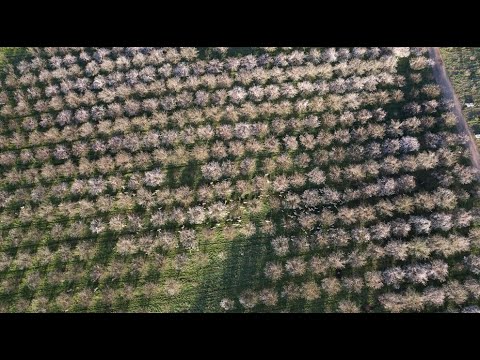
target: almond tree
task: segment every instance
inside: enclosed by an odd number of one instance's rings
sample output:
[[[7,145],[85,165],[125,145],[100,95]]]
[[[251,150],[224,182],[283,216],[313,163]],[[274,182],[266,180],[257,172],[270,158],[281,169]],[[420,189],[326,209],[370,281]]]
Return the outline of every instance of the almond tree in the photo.
[[[302,284],[301,290],[302,296],[305,300],[309,301],[313,301],[318,299],[321,295],[321,290],[320,288],[315,281],[309,281]]]
[[[289,243],[288,238],[284,237],[285,236],[282,236],[272,239],[271,244],[274,251],[277,256],[284,256],[288,254],[289,250]]]
[[[251,309],[255,307],[259,301],[258,294],[250,290],[248,290],[244,292],[239,296],[239,301],[242,306],[246,309]]]
[[[341,302],[340,300],[338,307],[338,311],[342,313],[359,313],[360,311],[360,309],[358,305],[354,302],[350,300],[342,300]]]
[[[300,276],[304,274],[305,273],[307,264],[306,263],[303,259],[297,257],[286,261],[285,266],[285,271],[289,274],[293,276]]]

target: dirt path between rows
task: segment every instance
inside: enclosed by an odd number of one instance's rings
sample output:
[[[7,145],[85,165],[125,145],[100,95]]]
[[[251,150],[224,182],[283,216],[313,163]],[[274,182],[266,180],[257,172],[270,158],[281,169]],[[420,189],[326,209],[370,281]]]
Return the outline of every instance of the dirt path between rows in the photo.
[[[429,55],[435,62],[433,69],[434,78],[439,85],[445,98],[452,101],[454,105],[452,111],[455,115],[457,119],[457,128],[460,134],[466,134],[469,138],[468,146],[471,154],[472,165],[477,169],[480,170],[480,156],[476,144],[476,140],[469,128],[461,110],[461,105],[455,93],[451,83],[447,75],[440,53],[439,48],[435,47],[431,47],[429,50]]]

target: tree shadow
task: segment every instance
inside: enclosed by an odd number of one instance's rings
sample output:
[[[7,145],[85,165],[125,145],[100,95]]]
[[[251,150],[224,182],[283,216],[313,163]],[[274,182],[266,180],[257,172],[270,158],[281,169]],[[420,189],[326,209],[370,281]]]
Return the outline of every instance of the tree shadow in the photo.
[[[221,299],[237,300],[241,293],[247,289],[256,288],[261,285],[263,277],[262,273],[268,252],[265,245],[256,235],[249,237],[238,237],[229,242],[222,253],[227,253],[225,260],[219,263],[206,267],[202,283],[199,288],[197,297],[193,305],[190,310],[193,312],[219,312],[223,310],[220,306]],[[237,303],[235,307],[232,311],[237,312],[240,310]]]

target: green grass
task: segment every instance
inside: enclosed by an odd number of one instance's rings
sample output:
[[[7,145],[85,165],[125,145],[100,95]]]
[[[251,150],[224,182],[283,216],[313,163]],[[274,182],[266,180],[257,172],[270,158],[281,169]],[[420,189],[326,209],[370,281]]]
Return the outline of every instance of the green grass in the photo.
[[[7,64],[11,63],[15,63],[16,60],[20,59],[27,54],[27,50],[26,48],[18,47],[0,47],[0,67],[4,66]]]

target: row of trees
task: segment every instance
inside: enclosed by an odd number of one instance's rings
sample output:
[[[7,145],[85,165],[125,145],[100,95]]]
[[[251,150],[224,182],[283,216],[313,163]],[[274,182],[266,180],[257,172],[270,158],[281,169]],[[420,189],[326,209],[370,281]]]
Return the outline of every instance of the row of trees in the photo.
[[[175,68],[167,65],[157,68],[150,66],[145,67],[141,70],[117,71],[93,76],[86,74],[82,74],[79,66],[61,71],[57,70],[50,72],[46,70],[42,71],[39,76],[28,73],[18,78],[10,77],[5,81],[13,85],[17,85],[28,88],[25,93],[19,93],[15,94],[17,100],[33,101],[42,97],[51,98],[59,95],[66,96],[73,92],[80,94],[93,91],[97,95],[110,92],[115,96],[125,98],[125,91],[139,90],[143,87],[148,88],[152,91],[180,92],[184,90],[189,90],[194,92],[199,89],[213,90],[232,87],[232,85],[250,85],[254,82],[258,85],[282,83],[287,80],[296,82],[302,79],[315,81],[316,84],[324,84],[328,92],[328,86],[325,80],[330,80],[330,90],[340,92],[347,87],[358,90],[364,88],[374,90],[378,82],[403,84],[404,78],[394,74],[394,58],[390,57],[379,61],[362,61],[358,60],[344,63],[334,66],[324,64],[318,65],[310,63],[286,68],[259,68],[252,71],[242,70],[228,73],[216,70],[205,74],[188,75],[189,69],[188,65],[182,64]],[[301,89],[307,93],[314,84],[302,84]],[[1,101],[5,104],[9,90],[4,90]],[[334,75],[342,75],[340,79],[332,80]],[[223,67],[223,63],[216,63],[216,68]],[[249,95],[255,100],[255,90]],[[13,81],[20,84],[12,84]]]
[[[429,308],[433,308],[437,309],[442,307],[445,303],[450,304],[455,308],[463,305],[462,312],[479,312],[478,306],[474,305],[468,306],[468,303],[472,304],[477,304],[480,297],[480,284],[477,279],[471,278],[462,282],[455,280],[449,280],[446,284],[441,287],[429,287],[420,292],[411,288],[402,293],[390,292],[380,296],[379,300],[381,304],[386,310],[391,312],[414,311],[423,311]]]
[[[260,141],[254,138],[233,140],[221,142],[217,140],[208,148],[204,145],[196,145],[192,149],[176,144],[175,149],[167,150],[159,145],[174,133],[167,131],[160,135],[149,134],[143,138],[138,136],[130,135],[123,137],[114,136],[107,143],[96,139],[89,145],[84,142],[77,142],[73,144],[71,149],[63,145],[58,145],[52,149],[45,147],[39,147],[33,151],[25,149],[17,153],[19,158],[14,152],[6,152],[0,153],[0,159],[3,166],[12,166],[18,161],[33,161],[33,166],[38,166],[35,161],[48,161],[51,156],[57,161],[68,161],[62,165],[56,167],[61,171],[62,167],[68,166],[67,173],[75,166],[67,160],[71,156],[80,156],[79,164],[85,163],[80,175],[89,173],[85,172],[90,168],[91,173],[95,172],[95,166],[88,166],[89,160],[81,157],[87,156],[95,150],[103,169],[108,171],[111,167],[104,167],[107,163],[112,163],[112,157],[99,155],[108,151],[119,152],[115,157],[126,166],[131,166],[123,157],[132,157],[124,149],[128,151],[139,151],[138,155],[143,157],[144,163],[150,163],[154,160],[170,163],[172,158],[183,163],[189,161],[186,157],[192,151],[193,160],[205,161],[209,157],[218,158],[224,156],[242,156],[246,150],[254,153],[269,152],[280,152],[283,144],[286,150],[296,151],[300,148],[308,151],[318,147],[353,144],[360,140],[360,144],[350,148],[359,153],[353,159],[366,155],[374,158],[404,152],[416,151],[420,143],[410,136],[388,139],[381,143],[373,142],[366,145],[359,145],[365,141],[368,133],[375,138],[383,136],[387,133],[397,137],[405,133],[418,134],[421,123],[416,117],[400,122],[393,121],[391,124],[396,125],[400,124],[399,132],[391,133],[385,125],[368,125],[363,132],[363,136],[359,139],[357,135],[362,133],[362,128],[358,128],[349,132],[345,130],[337,130],[331,133],[320,130],[313,133],[305,133],[299,136],[287,135],[280,139],[269,136]],[[466,141],[463,137],[450,135],[446,132],[440,133],[427,132],[422,140],[426,148],[435,149],[446,143],[462,144]],[[232,132],[237,138],[249,132],[250,137],[252,133],[262,137],[268,134],[263,124],[245,126],[240,123],[238,127],[232,128]],[[333,147],[331,152],[336,160],[342,160],[349,150]],[[17,170],[5,171],[5,179],[17,179],[22,177],[22,173]],[[328,150],[317,150],[316,159],[328,156]],[[202,135],[206,134],[211,128],[205,127],[198,130]],[[229,131],[225,128],[218,133],[227,136],[223,131]],[[148,150],[154,150],[151,155],[143,151]],[[51,168],[52,164],[46,164],[42,167]],[[32,169],[22,171],[28,173],[36,170]],[[285,126],[280,133],[286,131]],[[425,126],[432,126],[430,122]],[[210,136],[216,132],[210,132]],[[446,154],[445,150],[439,150]]]
[[[132,282],[126,282],[118,286],[120,277],[126,277],[125,263],[116,261],[108,268],[95,267],[88,276],[86,269],[80,266],[75,266],[63,272],[57,271],[52,272],[49,277],[44,277],[37,272],[32,272],[21,282],[13,278],[6,278],[1,285],[6,294],[14,294],[18,287],[29,293],[36,292],[37,294],[33,299],[19,298],[10,308],[1,303],[0,312],[12,311],[19,312],[85,311],[94,309],[98,311],[111,311],[113,306],[121,306],[136,299],[146,300],[164,298],[168,301],[171,297],[179,294],[183,289],[183,283],[170,277],[161,283],[150,280],[145,280],[140,284]],[[95,283],[104,279],[112,284],[96,289],[84,288],[74,291],[65,291],[61,289],[62,283],[73,283],[83,278],[90,278]],[[133,274],[146,273],[148,268],[145,263],[140,260],[127,265],[129,265]],[[58,287],[52,298],[52,291],[48,292],[44,288],[50,288]]]
[[[309,50],[295,49],[288,52],[281,51],[276,54],[269,54],[270,51],[255,55],[251,54],[206,60],[197,58],[198,51],[194,48],[182,48],[178,53],[176,49],[147,49],[130,54],[122,50],[118,52],[103,48],[94,52],[84,51],[74,51],[63,56],[49,55],[44,52],[33,56],[30,61],[24,60],[19,62],[14,71],[22,77],[31,73],[38,74],[44,71],[68,70],[77,69],[79,73],[83,71],[89,76],[94,76],[100,72],[107,74],[116,71],[124,72],[134,69],[141,71],[156,66],[162,75],[185,77],[202,75],[206,73],[217,74],[224,72],[242,70],[251,72],[257,68],[277,67],[281,68],[301,65],[305,63],[320,64],[329,64],[346,62],[350,60],[362,60],[366,62],[393,57],[403,57],[408,56],[408,48],[404,51],[393,49],[358,48],[358,51],[345,48],[338,50],[334,48],[324,49],[314,48]],[[349,66],[355,71],[358,66]],[[46,55],[45,59],[41,58]]]
[[[16,217],[12,216],[9,223],[16,225],[5,233],[4,243],[16,246],[21,242],[34,243],[41,239],[36,231],[30,232],[37,226],[37,222],[52,221],[50,227],[44,230],[50,239],[62,239],[81,236],[86,237],[109,230],[115,232],[123,230],[129,232],[152,228],[163,228],[166,223],[179,225],[186,224],[197,225],[201,221],[232,221],[245,210],[253,216],[263,212],[262,204],[264,198],[261,194],[244,204],[234,202],[224,203],[212,198],[206,203],[196,205],[189,200],[179,207],[171,204],[157,212],[159,202],[153,202],[145,215],[150,218],[144,219],[128,214],[138,202],[138,197],[145,195],[125,194],[113,199],[108,197],[99,197],[95,202],[81,201],[59,206],[60,212],[56,212],[53,206],[41,206],[33,212],[29,207],[24,207],[20,212],[26,232],[19,233],[18,222],[14,222]],[[422,192],[411,196],[401,195],[390,200],[384,199],[373,205],[362,204],[357,207],[340,207],[334,211],[323,209],[319,214],[311,209],[297,210],[289,217],[290,224],[284,223],[283,228],[298,227],[307,230],[313,230],[316,226],[330,227],[336,224],[340,226],[350,226],[358,221],[371,223],[375,239],[382,239],[389,236],[404,237],[410,233],[427,234],[433,230],[446,231],[454,227],[461,228],[468,227],[476,214],[461,210],[451,212],[457,206],[469,198],[469,194],[440,188],[430,193]],[[324,246],[344,246],[352,241],[358,243],[356,232],[351,233],[336,229],[326,233],[317,232],[313,243]],[[420,215],[410,215],[410,224],[400,219],[391,219],[374,226],[378,220],[392,218],[394,214],[405,215],[426,211],[430,212],[436,208],[438,212],[430,216]],[[270,204],[272,211],[285,212],[281,203],[271,199]],[[215,187],[217,191],[233,192],[229,183],[222,183]],[[173,192],[187,200],[189,192],[186,188]],[[358,239],[370,239],[372,235],[367,231]],[[69,218],[85,219],[81,221],[64,222]],[[9,219],[3,214],[4,220]]]
[[[343,146],[351,144],[364,144],[367,140],[381,139],[385,141],[381,150],[386,154],[416,151],[420,145],[419,141],[408,134],[419,136],[421,132],[434,128],[435,122],[429,117],[415,117],[383,123],[366,123],[349,129],[336,127],[326,122],[331,120],[326,116],[320,121],[315,115],[303,120],[296,118],[285,119],[277,118],[269,122],[239,122],[233,126],[225,124],[215,128],[210,125],[191,127],[179,130],[153,130],[137,133],[132,131],[116,134],[114,125],[109,121],[102,122],[96,129],[87,123],[77,129],[77,136],[84,138],[89,134],[93,135],[98,131],[97,136],[90,136],[86,140],[63,139],[58,130],[51,129],[42,135],[44,144],[31,145],[21,144],[27,148],[15,147],[19,150],[0,152],[0,164],[4,166],[13,166],[18,162],[24,164],[37,161],[44,162],[51,160],[64,161],[72,157],[92,156],[97,157],[106,153],[115,154],[121,151],[132,153],[162,149],[166,151],[170,149],[199,147],[209,145],[214,149],[220,146],[224,148],[223,152],[211,150],[213,157],[222,158],[228,155],[238,155],[230,149],[239,143],[243,147],[255,145],[258,147],[270,149],[274,151],[280,151],[284,145],[286,151],[296,151],[300,148],[311,150],[317,147]],[[420,138],[427,148],[436,148],[443,142],[461,142],[465,140],[446,132],[434,133],[428,132]],[[389,130],[389,125],[395,126],[397,130]]]
[[[398,218],[388,221],[375,223],[368,227],[355,227],[347,232],[342,228],[333,228],[317,231],[312,237],[276,237],[272,242],[273,251],[280,256],[302,253],[319,249],[335,249],[353,244],[370,244],[362,256],[368,258],[372,253],[377,258],[383,256],[392,256],[395,260],[405,261],[409,255],[421,259],[427,258],[434,252],[446,257],[469,249],[471,240],[475,243],[475,232],[469,240],[461,236],[445,235],[450,230],[468,228],[476,215],[470,211],[458,210],[450,213],[440,212],[426,216],[413,215],[406,219]],[[102,219],[53,224],[49,230],[43,230],[51,240],[63,241],[70,238],[82,238],[109,231],[118,233],[147,232],[152,229],[161,228],[168,219],[164,211],[153,213],[149,222],[142,221],[140,217],[133,215],[115,215]],[[261,201],[254,201],[248,204],[240,205],[234,203],[227,206],[221,203],[216,203],[211,206],[210,210],[219,216],[228,216],[231,221],[235,221],[235,214],[247,213],[255,217],[261,210]],[[25,228],[13,228],[6,233],[3,241],[5,245],[9,243],[13,246],[34,244],[42,239],[36,226]],[[185,212],[180,208],[175,208],[171,215],[181,216],[184,221],[204,220],[212,215],[197,207]],[[250,232],[248,223],[242,228],[238,229],[238,235],[254,236],[257,230]],[[299,231],[294,227],[303,226],[302,222],[294,226],[285,224],[280,228],[286,229],[293,234]],[[325,209],[320,217],[323,221],[328,220],[327,213],[335,220],[335,214]],[[382,242],[386,239],[390,240],[383,250],[370,242]],[[406,243],[400,240],[416,233],[418,238]],[[275,228],[269,230],[259,229],[268,236],[274,235]],[[358,254],[354,250],[351,264],[356,263]],[[431,235],[427,238],[422,237],[433,232],[439,235]],[[329,221],[323,226],[332,226]],[[380,211],[377,216],[383,216]]]
[[[444,174],[438,174],[439,179],[449,175],[452,179],[456,177],[461,178],[463,183],[467,184],[471,182],[475,173],[474,169],[458,164],[454,166],[455,160],[462,160],[461,153],[447,149],[442,149],[435,151],[423,151],[410,155],[382,156],[380,144],[372,143],[370,147],[354,146],[346,151],[335,147],[331,151],[319,150],[312,152],[299,151],[289,154],[279,154],[276,147],[271,151],[258,151],[257,156],[261,156],[263,160],[259,161],[255,158],[244,154],[245,148],[238,148],[241,157],[231,160],[203,162],[209,158],[201,158],[192,151],[186,152],[172,151],[168,152],[156,151],[151,154],[140,152],[134,156],[121,152],[114,156],[103,156],[96,160],[90,160],[86,158],[80,158],[77,165],[71,160],[59,165],[45,164],[38,168],[34,167],[23,170],[13,168],[6,170],[4,174],[3,185],[16,185],[16,187],[31,187],[39,183],[46,185],[59,185],[54,176],[59,176],[68,181],[70,187],[73,182],[72,178],[88,179],[108,176],[115,173],[120,175],[130,173],[134,169],[143,174],[151,171],[161,164],[160,170],[166,171],[176,168],[180,170],[193,160],[189,166],[198,168],[207,180],[217,180],[226,176],[236,177],[250,174],[255,170],[269,174],[273,168],[277,174],[288,173],[294,169],[303,169],[308,172],[312,171],[319,167],[324,171],[334,172],[337,176],[327,172],[327,179],[335,184],[344,181],[355,183],[382,176],[428,169],[429,170],[441,167],[447,167],[452,170]],[[280,192],[286,190],[289,186],[289,182],[282,177],[274,183],[275,190]],[[347,162],[348,156],[353,153],[352,159],[359,161],[343,169],[332,163]],[[358,156],[377,154],[371,157],[375,159],[362,163]],[[143,164],[135,166],[127,161],[142,160]],[[167,157],[171,154],[174,159],[180,160],[177,166],[172,164],[172,160]],[[355,155],[355,150],[361,153]],[[468,152],[463,154],[468,157]],[[272,156],[273,160],[266,157]],[[314,176],[313,172],[310,177]]]
[[[288,151],[297,150],[300,145],[309,150],[317,146],[346,145],[350,143],[362,143],[370,139],[384,139],[390,137],[394,138],[385,144],[383,152],[392,153],[400,151],[413,151],[419,148],[418,141],[410,136],[405,139],[397,138],[407,134],[416,135],[435,126],[434,117],[414,117],[382,123],[365,123],[352,127],[355,120],[355,113],[346,112],[340,119],[344,126],[349,125],[350,129],[336,126],[336,119],[326,114],[320,119],[316,116],[311,116],[304,119],[294,118],[286,119],[278,118],[265,122],[238,122],[234,125],[224,124],[215,128],[211,124],[175,130],[159,130],[153,129],[142,132],[126,131],[119,132],[121,123],[117,122],[103,121],[94,128],[89,122],[77,128],[76,139],[72,139],[68,132],[65,139],[57,129],[53,128],[42,134],[42,143],[28,145],[34,137],[14,139],[17,151],[0,151],[0,163],[4,166],[14,165],[18,156],[21,163],[36,161],[48,161],[49,157],[58,161],[65,160],[72,156],[76,157],[89,155],[96,156],[109,152],[114,154],[123,150],[130,152],[149,151],[159,148],[175,148],[184,145],[191,146],[197,143],[204,144],[208,142],[225,142],[221,145],[227,148],[233,143],[240,141],[255,141],[268,144],[281,141]],[[427,133],[423,140],[429,148],[435,148],[440,143],[448,140],[455,141],[450,133],[443,132],[438,134]],[[357,121],[372,118],[371,113],[358,112]],[[276,138],[285,134],[291,134],[277,140]],[[89,141],[77,140],[88,137]],[[281,145],[276,143],[277,148]]]
[[[445,166],[451,169],[445,173],[438,173],[437,184],[449,187],[459,183],[463,185],[473,184],[476,172],[473,168],[459,165],[452,165],[452,161],[445,161],[435,153],[424,152],[415,157],[398,161],[391,156],[380,162],[371,161],[361,166],[352,165],[342,170],[336,165],[329,167],[326,172],[316,167],[310,167],[309,173],[286,175],[277,169],[280,165],[286,172],[294,169],[290,166],[285,169],[282,158],[272,162],[266,160],[263,167],[258,168],[255,159],[247,158],[239,162],[208,163],[200,168],[206,180],[200,188],[201,193],[179,186],[175,191],[178,200],[172,199],[174,192],[157,192],[165,187],[165,170],[155,169],[137,174],[132,174],[127,177],[111,176],[107,178],[93,177],[85,180],[77,179],[70,184],[65,183],[53,184],[49,187],[37,185],[30,189],[18,189],[10,195],[4,191],[0,192],[1,205],[5,210],[1,213],[4,221],[9,212],[14,216],[21,205],[27,223],[32,218],[27,215],[31,206],[38,207],[38,217],[42,217],[45,213],[52,215],[51,204],[55,204],[61,214],[80,200],[86,205],[90,203],[93,196],[97,201],[110,199],[110,203],[125,201],[126,194],[121,193],[126,189],[135,192],[139,199],[133,201],[146,208],[163,204],[168,206],[175,202],[187,206],[196,201],[202,203],[216,199],[229,200],[233,194],[239,197],[264,194],[272,192],[281,194],[282,204],[286,209],[314,209],[319,206],[363,200],[412,192],[416,188],[415,171],[424,171]],[[415,202],[401,195],[395,202],[396,210],[407,214],[413,211]],[[450,208],[456,204],[451,195],[439,195],[444,207]],[[261,169],[266,175],[271,167],[277,166],[276,175],[262,176]],[[333,187],[345,181],[347,185],[340,192]],[[403,164],[408,164],[407,173],[400,176]],[[437,203],[437,201],[423,198],[424,204]],[[307,186],[321,186],[321,188],[302,190]],[[301,160],[300,156],[305,155],[305,159],[311,159],[305,154],[301,154],[294,159]],[[221,180],[225,175],[233,180]],[[393,174],[401,177],[387,177]],[[93,204],[86,207],[94,209]],[[213,179],[215,184],[208,184]],[[86,215],[90,212],[80,212]]]
[[[331,216],[331,222],[323,223],[321,228],[313,226],[306,229],[315,233],[310,237],[300,237],[294,236],[290,238],[283,236],[273,238],[271,242],[273,252],[278,256],[285,256],[291,253],[300,253],[311,248],[338,248],[349,246],[353,244],[359,245],[374,242],[381,243],[386,240],[397,241],[398,245],[402,245],[404,249],[408,249],[408,243],[402,243],[403,239],[413,236],[428,237],[429,234],[445,234],[451,230],[468,228],[477,217],[474,213],[462,209],[452,213],[436,212],[423,216],[415,215],[405,218],[395,218],[385,221],[377,222],[372,225],[360,224],[350,229],[345,229],[341,227],[332,227],[336,216],[333,212],[326,210],[320,216],[324,221],[327,216]],[[404,256],[395,256],[404,261]],[[300,220],[300,227],[305,227]],[[356,218],[351,220],[356,223]],[[375,215],[370,220],[374,220]]]
[[[40,62],[40,58],[46,59],[56,56],[61,58],[73,55],[78,56],[84,61],[88,61],[92,58],[98,61],[102,61],[109,56],[115,58],[119,56],[125,56],[129,58],[137,57],[142,55],[164,61],[177,62],[183,59],[190,61],[203,56],[207,58],[212,57],[220,57],[224,58],[228,54],[232,55],[245,53],[236,48],[220,47],[213,47],[204,49],[200,51],[196,48],[190,47],[178,47],[180,48],[166,47],[157,48],[149,47],[123,47],[101,48],[69,47],[45,47],[43,48],[28,48],[31,54],[39,57],[31,60],[31,66],[34,68],[40,68],[46,66]],[[411,54],[417,56],[423,55],[427,52],[427,48],[423,47],[388,47],[382,48],[374,47],[368,48],[364,47],[342,48],[303,48],[281,47],[252,47],[248,49],[252,55],[259,56],[263,54],[280,55],[287,56],[294,52],[309,50],[309,55],[320,61],[326,61],[333,57],[339,57],[340,59],[352,57],[377,57],[386,53],[401,57],[407,57]],[[23,64],[29,64],[28,60]],[[66,61],[68,64],[72,61]]]
[[[220,139],[228,140],[236,136],[235,126],[247,117],[253,132],[251,135],[255,135],[255,127],[265,124],[277,125],[281,128],[270,131],[281,132],[287,129],[296,132],[305,127],[313,129],[321,126],[327,129],[338,127],[350,127],[354,124],[363,124],[373,117],[377,121],[383,121],[386,112],[379,108],[372,112],[364,109],[357,112],[347,111],[339,116],[326,113],[319,119],[317,115],[306,116],[292,113],[295,109],[286,103],[276,104],[264,103],[259,107],[254,107],[251,103],[240,107],[227,106],[220,112],[220,108],[192,109],[174,112],[170,115],[158,111],[149,116],[137,116],[130,119],[122,116],[122,112],[115,114],[111,108],[107,109],[108,116],[112,116],[113,120],[99,120],[97,124],[89,122],[89,112],[84,109],[77,110],[73,116],[77,124],[66,125],[60,130],[55,126],[55,118],[49,114],[40,115],[40,123],[34,117],[28,117],[22,120],[19,128],[19,122],[10,120],[6,127],[8,135],[1,135],[4,142],[1,147],[34,147],[65,142],[71,142],[85,137],[94,138],[103,138],[121,134],[138,133],[145,136],[160,131],[165,132],[167,127],[169,131],[175,131],[178,137],[184,136],[187,143],[192,143],[191,136],[196,136],[196,132],[203,128],[212,127]],[[72,112],[66,110],[57,117],[72,116]],[[314,102],[316,107],[323,105],[319,96]],[[41,132],[36,130],[38,125],[46,129]],[[321,107],[317,111],[324,111]]]
[[[462,283],[456,280],[450,281],[441,287],[429,287],[421,293],[411,289],[402,294],[394,293],[387,293],[380,297],[382,306],[387,310],[392,312],[432,310],[441,308],[446,304],[459,312],[476,313],[480,312],[480,308],[476,305],[467,304],[476,304],[480,297],[480,283],[475,279],[469,279]],[[317,300],[322,297],[331,298],[343,293],[352,294],[352,286],[362,281],[357,279],[345,279],[342,284],[338,279],[330,277],[323,280],[319,283],[312,281],[307,281],[299,284],[295,283],[289,283],[280,290],[268,288],[257,291],[246,291],[239,298],[239,304],[246,309],[252,309],[260,305],[273,307],[283,300],[290,301],[301,299],[309,301]],[[356,301],[343,299],[338,301],[336,308],[328,311],[351,313],[363,311]],[[221,304],[222,308],[227,311],[235,308],[235,302],[224,299]]]
[[[97,93],[85,88],[83,92],[73,91],[84,83],[65,85],[63,92],[52,86],[48,87],[45,99],[38,88],[30,86],[27,93],[16,92],[14,102],[17,106],[13,107],[8,103],[8,94],[4,92],[0,94],[0,100],[3,104],[0,113],[4,116],[27,116],[35,112],[59,112],[69,107],[73,110],[82,110],[82,104],[92,108],[92,120],[98,119],[97,109],[103,109],[106,117],[106,106],[117,112],[131,116],[140,113],[151,113],[158,109],[165,111],[194,107],[223,106],[227,104],[240,105],[251,102],[259,104],[263,101],[275,102],[282,98],[310,97],[314,94],[344,95],[346,93],[374,92],[377,88],[404,83],[404,77],[383,73],[358,77],[340,78],[332,81],[318,80],[318,72],[323,70],[312,66],[291,69],[284,74],[266,72],[255,77],[262,79],[259,83],[251,85],[256,78],[243,76],[240,82],[223,75],[207,77],[188,86],[172,80],[167,82],[155,81],[148,85],[142,84],[127,85],[121,82],[115,89],[105,88]],[[140,96],[144,101],[135,100]],[[62,126],[62,120],[56,124]]]

